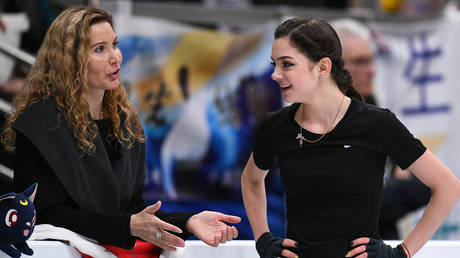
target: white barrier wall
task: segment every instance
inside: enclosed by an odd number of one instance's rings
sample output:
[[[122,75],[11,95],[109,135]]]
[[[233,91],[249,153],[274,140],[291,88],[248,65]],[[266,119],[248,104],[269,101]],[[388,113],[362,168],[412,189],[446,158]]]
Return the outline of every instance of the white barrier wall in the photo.
[[[162,257],[167,258],[213,258],[217,257],[222,258],[252,258],[259,257],[255,249],[254,241],[250,240],[235,240],[219,246],[215,248],[209,246],[198,240],[188,240],[184,249],[180,250],[176,253],[165,253]],[[28,241],[28,245],[34,250],[34,256],[27,256],[23,255],[22,257],[34,257],[39,258],[60,257],[64,258],[69,257],[81,258],[81,254],[74,248],[62,242],[56,241]],[[418,258],[432,258],[436,257],[449,258],[456,258],[460,257],[460,241],[447,241],[431,240],[413,257]],[[390,245],[395,246],[400,242],[398,241],[385,241]],[[9,257],[0,251],[0,258]]]

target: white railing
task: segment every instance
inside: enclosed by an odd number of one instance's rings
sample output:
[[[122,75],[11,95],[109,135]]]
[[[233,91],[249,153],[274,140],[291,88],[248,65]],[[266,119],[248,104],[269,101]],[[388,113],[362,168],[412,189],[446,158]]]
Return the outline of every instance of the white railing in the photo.
[[[175,253],[173,252],[164,252],[161,257],[168,258],[213,258],[217,257],[222,258],[251,258],[258,257],[253,240],[236,240],[214,247],[209,246],[198,240],[187,240],[184,248]],[[69,257],[81,257],[81,255],[76,249],[69,245],[59,241],[27,241],[28,245],[35,251],[33,257],[37,258],[60,257],[64,258]],[[460,241],[449,241],[431,240],[413,257],[418,258],[432,258],[436,257],[449,258],[458,258],[460,253]],[[387,241],[385,242],[393,246],[397,245],[400,241]],[[9,257],[0,251],[0,258]]]

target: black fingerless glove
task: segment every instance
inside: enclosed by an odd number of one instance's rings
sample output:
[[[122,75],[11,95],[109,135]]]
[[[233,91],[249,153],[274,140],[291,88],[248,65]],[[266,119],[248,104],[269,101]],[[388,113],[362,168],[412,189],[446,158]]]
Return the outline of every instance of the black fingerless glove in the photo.
[[[371,238],[369,242],[366,246],[366,251],[368,254],[368,258],[407,258],[407,257],[404,250],[402,246],[400,245],[394,248],[389,245],[385,244],[383,240],[379,240],[373,239]]]
[[[256,247],[257,251],[261,258],[276,258],[281,256],[282,248],[283,250],[282,243],[283,239],[276,237],[275,237],[269,232],[264,232],[259,238],[256,242]]]

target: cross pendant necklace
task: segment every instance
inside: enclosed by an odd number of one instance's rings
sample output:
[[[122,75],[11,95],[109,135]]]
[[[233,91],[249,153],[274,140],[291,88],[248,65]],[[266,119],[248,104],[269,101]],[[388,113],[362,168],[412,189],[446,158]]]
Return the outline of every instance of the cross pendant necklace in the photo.
[[[304,140],[305,141],[306,140],[305,137],[303,137],[302,133],[298,133],[297,137],[296,138],[298,141],[299,139],[300,148],[302,145]]]
[[[345,95],[342,98],[342,100],[336,115],[335,118],[331,123],[325,133],[323,134],[318,138],[314,140],[310,140],[304,137],[302,133],[302,126],[304,114],[304,110],[302,106],[302,104],[300,104],[299,108],[302,108],[302,112],[301,119],[299,126],[299,132],[297,135],[296,140],[300,141],[299,142],[300,147],[302,147],[303,142],[315,143],[321,140],[330,130],[334,124],[337,119],[343,104],[344,103]]]

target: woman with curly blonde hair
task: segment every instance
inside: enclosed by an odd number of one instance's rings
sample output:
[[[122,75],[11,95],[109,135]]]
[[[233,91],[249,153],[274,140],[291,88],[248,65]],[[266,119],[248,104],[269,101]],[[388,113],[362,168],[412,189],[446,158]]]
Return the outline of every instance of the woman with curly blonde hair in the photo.
[[[50,26],[22,92],[15,98],[15,109],[4,132],[4,140],[10,150],[15,150],[17,157],[14,179],[16,190],[38,180],[39,186],[35,201],[38,224],[44,223],[69,229],[103,243],[129,249],[133,247],[137,237],[164,249],[173,250],[178,246],[184,246],[184,239],[191,234],[214,246],[236,237],[238,233],[234,226],[229,226],[223,222],[237,223],[241,218],[215,212],[205,211],[197,214],[189,213],[167,213],[159,211],[161,201],[148,207],[142,197],[145,174],[145,148],[143,130],[135,108],[128,100],[126,92],[120,84],[121,52],[117,45],[118,39],[113,30],[112,15],[100,9],[88,7],[73,7],[62,12]],[[178,233],[179,237],[169,232]]]

